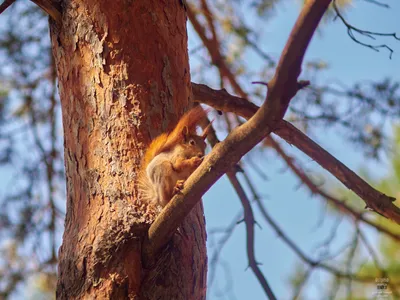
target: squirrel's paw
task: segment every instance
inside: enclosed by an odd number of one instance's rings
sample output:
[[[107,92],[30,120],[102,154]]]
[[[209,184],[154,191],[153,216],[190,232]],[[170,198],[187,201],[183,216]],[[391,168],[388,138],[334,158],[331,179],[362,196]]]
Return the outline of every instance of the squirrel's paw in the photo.
[[[190,160],[192,167],[196,168],[201,164],[204,159],[204,157],[200,157],[194,156],[196,157],[192,157]]]
[[[177,194],[181,192],[181,191],[184,187],[184,180],[178,180],[176,183],[176,184],[174,188],[174,194]]]

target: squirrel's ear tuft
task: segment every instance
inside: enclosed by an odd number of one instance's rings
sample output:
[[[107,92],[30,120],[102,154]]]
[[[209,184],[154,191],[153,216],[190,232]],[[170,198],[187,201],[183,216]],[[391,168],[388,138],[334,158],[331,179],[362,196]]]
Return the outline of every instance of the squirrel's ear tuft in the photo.
[[[182,129],[182,135],[185,141],[186,141],[188,136],[189,136],[189,131],[188,126],[184,126]]]
[[[202,139],[205,140],[210,132],[212,124],[214,120],[212,120],[207,126],[204,130],[201,136]]]

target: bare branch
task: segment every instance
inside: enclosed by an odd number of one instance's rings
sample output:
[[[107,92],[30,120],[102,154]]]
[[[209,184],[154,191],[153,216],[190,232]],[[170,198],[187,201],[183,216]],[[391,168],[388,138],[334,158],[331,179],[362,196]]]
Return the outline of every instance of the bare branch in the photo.
[[[215,47],[219,48],[219,43],[217,35],[216,30],[214,23],[214,18],[212,13],[208,5],[207,0],[201,0],[201,7],[203,11],[203,13],[207,21],[207,22],[212,34],[212,40],[215,46]]]
[[[209,275],[208,286],[211,287],[214,281],[216,272],[216,267],[218,263],[219,258],[223,248],[233,233],[235,228],[236,228],[239,221],[243,218],[242,216],[242,212],[240,212],[234,217],[232,222],[231,223],[224,231],[224,233],[220,240],[217,243],[217,248],[213,253],[211,256],[210,263],[210,271]]]
[[[373,222],[366,218],[363,214],[356,211],[346,204],[345,202],[341,201],[328,193],[319,188],[294,162],[292,157],[287,156],[279,145],[271,136],[269,140],[272,146],[277,152],[285,161],[288,166],[309,189],[313,193],[318,194],[337,207],[340,211],[345,213],[357,220],[361,221],[373,227],[380,232],[387,235],[396,241],[400,242],[400,235],[393,232],[384,227],[379,224]]]
[[[61,13],[61,7],[59,3],[55,1],[51,0],[30,0],[37,5],[48,14],[51,18],[60,23],[62,18]],[[4,12],[9,6],[13,4],[16,0],[5,0],[0,6],[0,14]]]
[[[300,295],[303,288],[310,277],[315,267],[310,266],[308,269],[304,274],[302,278],[300,283],[296,286],[296,288],[293,293],[293,295],[291,299],[294,300],[298,299],[298,298]]]
[[[342,14],[340,13],[338,8],[336,4],[336,0],[333,1],[333,6],[337,15],[337,16],[343,23],[347,28],[347,32],[351,39],[357,43],[378,52],[380,48],[384,48],[388,50],[389,50],[390,54],[389,57],[392,58],[393,51],[394,50],[385,44],[379,45],[374,45],[362,42],[355,37],[354,32],[355,32],[361,35],[369,38],[375,40],[375,36],[381,36],[392,37],[395,39],[400,41],[400,37],[397,36],[396,33],[383,33],[368,31],[357,28],[346,21]],[[369,2],[374,2],[375,4],[380,3],[375,1],[371,1]]]
[[[148,263],[152,262],[156,253],[168,242],[178,226],[204,194],[225,172],[230,171],[239,159],[270,133],[273,128],[283,116],[291,99],[296,93],[298,89],[297,79],[305,51],[320,20],[331,2],[330,0],[309,0],[305,5],[292,31],[279,63],[274,77],[270,83],[267,99],[258,111],[245,123],[232,131],[224,141],[216,145],[210,154],[188,179],[181,194],[174,196],[150,227],[148,233],[148,237],[143,246],[143,261]]]
[[[16,0],[5,0],[0,6],[0,14],[4,12],[9,6],[13,4]]]
[[[187,10],[188,17],[203,43],[209,51],[211,58],[213,64],[218,67],[223,76],[227,78],[232,86],[236,92],[240,94],[244,93],[240,86],[236,81],[233,74],[230,71],[224,59],[219,50],[218,46],[218,41],[215,30],[213,30],[211,26],[211,30],[213,33],[213,39],[211,40],[207,38],[206,33],[204,29],[198,20],[194,11],[192,7],[188,3]],[[207,15],[210,15],[211,11],[208,11]]]
[[[192,82],[191,85],[192,85],[193,101],[206,104],[220,111],[227,112],[231,112],[236,114],[246,119],[249,119],[258,111],[259,107],[246,99],[229,94],[225,89],[219,90],[215,90],[203,84],[199,84]]]
[[[62,18],[61,11],[61,7],[58,2],[51,0],[30,0],[33,2],[46,12],[52,19],[59,23],[61,23]]]
[[[319,268],[331,273],[338,277],[343,278],[356,280],[362,282],[375,282],[375,276],[361,275],[355,273],[345,272],[342,271],[333,266],[326,264],[321,261],[315,260],[307,256],[284,232],[276,223],[268,213],[260,200],[256,200],[259,209],[264,219],[273,229],[277,234],[289,247],[293,251],[300,257],[303,262],[307,263],[310,267],[315,268]]]
[[[268,283],[260,269],[256,260],[255,256],[254,241],[255,243],[254,228],[255,221],[253,211],[249,200],[243,188],[234,173],[230,172],[227,172],[227,175],[236,192],[238,195],[243,207],[244,213],[244,219],[246,226],[246,237],[247,253],[249,262],[249,266],[252,270],[255,275],[263,288],[269,299],[276,299]]]
[[[237,178],[234,171],[228,171],[227,175],[240,200],[243,207],[244,214],[243,219],[246,225],[246,237],[247,253],[249,265],[269,299],[276,299],[276,298],[266,279],[264,275],[258,266],[258,264],[255,258],[255,250],[254,245],[255,241],[254,224],[256,224],[253,211],[249,200],[241,184]],[[208,136],[208,140],[213,148],[219,141],[211,124],[209,120],[207,120],[201,125],[204,129],[210,125],[211,125],[211,129]],[[233,232],[234,224],[233,224],[228,227],[228,230],[225,236],[226,237],[221,240],[225,243],[232,233]],[[256,194],[254,190],[251,186],[251,190],[255,196]],[[214,258],[218,259],[218,255],[213,257],[212,261]],[[215,274],[214,271],[210,276]],[[235,217],[236,220],[239,217]],[[216,263],[214,260],[214,265]],[[209,278],[214,278],[214,276]]]
[[[365,201],[368,208],[372,209],[382,215],[400,224],[400,209],[393,204],[394,198],[386,195],[376,190],[342,163],[288,122],[282,121],[275,133],[289,143],[294,145],[303,152],[313,159],[325,169],[333,175],[349,189],[356,193],[359,197]]]
[[[378,1],[374,0],[365,0],[363,1],[371,3],[385,8],[390,8],[390,6],[388,4],[382,3]]]
[[[314,160],[338,179],[348,188],[353,191],[365,201],[368,207],[380,214],[400,224],[400,209],[392,203],[395,199],[384,194],[376,190],[367,183],[356,174],[339,161],[299,130],[285,120],[280,120],[274,132],[289,143],[295,146]],[[195,101],[201,102],[211,106],[218,110],[228,112],[233,112],[247,119],[251,118],[258,110],[258,106],[242,98],[231,96],[225,91],[219,91],[213,90],[204,85],[192,84],[192,89]]]

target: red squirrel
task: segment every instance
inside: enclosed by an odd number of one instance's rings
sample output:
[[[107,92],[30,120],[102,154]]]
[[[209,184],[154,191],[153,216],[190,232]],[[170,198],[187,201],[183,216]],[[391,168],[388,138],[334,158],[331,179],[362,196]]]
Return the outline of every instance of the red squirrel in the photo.
[[[199,105],[184,114],[172,131],[168,133],[163,133],[153,140],[147,149],[141,164],[138,185],[140,198],[145,202],[165,206],[175,194],[181,190],[185,181],[201,163],[204,157],[206,145],[205,140],[209,132],[211,123],[204,131],[201,136],[196,135],[196,127],[201,120],[206,117],[207,112]]]

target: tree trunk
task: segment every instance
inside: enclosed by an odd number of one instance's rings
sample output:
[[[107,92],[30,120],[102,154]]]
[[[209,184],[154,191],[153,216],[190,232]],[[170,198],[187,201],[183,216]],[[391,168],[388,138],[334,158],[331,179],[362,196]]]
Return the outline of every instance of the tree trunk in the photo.
[[[190,104],[190,78],[187,47],[186,14],[182,1],[136,0],[97,1],[93,0],[66,0],[62,2],[63,10],[63,25],[51,24],[51,39],[58,75],[65,143],[65,163],[67,183],[67,209],[63,242],[59,252],[59,275],[57,289],[57,299],[93,298],[108,299],[204,299],[206,287],[206,232],[202,206],[198,205],[186,219],[180,231],[160,254],[155,264],[145,269],[141,260],[141,242],[153,214],[138,202],[135,183],[142,153],[152,138],[172,127]]]

